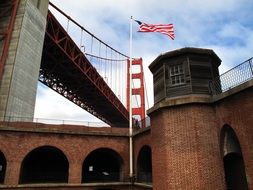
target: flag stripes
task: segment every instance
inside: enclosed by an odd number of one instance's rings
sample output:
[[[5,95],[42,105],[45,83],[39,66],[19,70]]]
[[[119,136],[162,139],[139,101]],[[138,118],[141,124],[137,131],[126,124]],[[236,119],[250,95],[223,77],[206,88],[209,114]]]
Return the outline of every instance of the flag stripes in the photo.
[[[138,33],[139,32],[157,32],[167,35],[173,40],[175,39],[174,27],[173,24],[147,24],[140,22],[142,21],[134,20],[140,25]]]

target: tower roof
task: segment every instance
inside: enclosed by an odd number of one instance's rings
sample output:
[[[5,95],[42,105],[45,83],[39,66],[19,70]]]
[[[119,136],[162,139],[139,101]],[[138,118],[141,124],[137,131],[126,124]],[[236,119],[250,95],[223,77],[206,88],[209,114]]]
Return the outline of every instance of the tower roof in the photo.
[[[152,71],[159,61],[165,58],[171,58],[179,56],[185,54],[195,54],[210,55],[215,61],[218,65],[219,66],[221,62],[221,60],[212,49],[197,48],[191,47],[183,47],[185,48],[178,49],[171,51],[160,54],[149,66],[149,69]]]

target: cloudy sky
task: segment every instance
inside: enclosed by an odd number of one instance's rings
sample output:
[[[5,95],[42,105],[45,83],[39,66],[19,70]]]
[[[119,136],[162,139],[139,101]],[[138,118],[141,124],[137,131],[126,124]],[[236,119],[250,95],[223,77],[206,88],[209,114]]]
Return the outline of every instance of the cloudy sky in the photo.
[[[219,69],[221,73],[253,56],[253,0],[158,0],[65,0],[50,0],[53,3],[74,19],[92,33],[116,49],[128,55],[129,55],[129,31],[130,15],[136,19],[149,24],[172,23],[174,24],[176,38],[173,41],[166,36],[158,33],[137,33],[138,27],[138,23],[133,23],[133,57],[142,57],[144,62],[144,69],[149,99],[150,108],[153,103],[153,97],[152,76],[147,67],[159,54],[176,49],[186,47],[196,47],[213,49],[223,62]],[[100,121],[46,87],[39,83],[35,111],[35,117],[40,118],[48,118],[66,120],[77,120]],[[66,24],[66,20],[59,18],[63,25]]]

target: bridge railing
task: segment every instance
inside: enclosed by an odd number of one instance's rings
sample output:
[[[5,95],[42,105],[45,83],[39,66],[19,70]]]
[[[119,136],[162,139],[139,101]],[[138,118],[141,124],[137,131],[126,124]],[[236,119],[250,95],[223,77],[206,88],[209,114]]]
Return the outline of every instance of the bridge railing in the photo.
[[[253,57],[244,62],[229,70],[216,78],[214,78],[216,79],[212,81],[211,80],[209,85],[211,93],[215,95],[215,94],[219,94],[229,90],[239,85],[252,79],[253,79]]]
[[[4,117],[0,117],[0,121],[9,122],[26,122],[39,123],[46,124],[63,125],[76,125],[90,127],[108,127],[110,126],[105,123],[101,122],[79,121],[73,120],[67,120],[53,119],[39,118],[21,117],[6,116]]]

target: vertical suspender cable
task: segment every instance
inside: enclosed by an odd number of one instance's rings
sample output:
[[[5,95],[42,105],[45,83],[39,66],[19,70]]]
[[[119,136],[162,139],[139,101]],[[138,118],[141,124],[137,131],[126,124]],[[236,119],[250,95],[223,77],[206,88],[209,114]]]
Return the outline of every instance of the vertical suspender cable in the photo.
[[[69,24],[69,20],[70,22],[69,18],[67,21],[67,25],[66,30],[68,34]]]
[[[81,32],[80,43],[80,48],[82,51],[82,44],[83,38],[82,40],[83,30],[81,28]]]
[[[92,35],[91,42],[91,49],[90,52],[91,50],[91,54],[92,56],[93,50],[93,37]],[[90,61],[92,64],[92,57],[91,55],[90,57]]]
[[[101,54],[101,42],[99,42],[99,52],[98,65],[98,69],[100,74],[102,75],[102,70],[101,67],[102,69],[101,63],[102,65]]]
[[[111,59],[110,63],[111,69],[110,67],[111,73],[111,80],[112,78],[111,83],[111,85],[110,83],[112,90],[113,88],[113,81],[114,79],[112,69],[112,48],[111,51]]]
[[[117,64],[114,63],[115,72],[114,70],[115,75],[114,86],[116,96],[117,94],[117,86],[116,88],[117,84]],[[114,58],[112,59],[116,59],[115,56],[116,58],[115,53],[112,54],[114,54]]]
[[[144,86],[146,97],[148,108],[147,109],[151,108],[149,106],[149,102],[147,90],[145,78],[145,75],[144,77]],[[146,114],[146,113],[145,112],[145,114]]]
[[[107,83],[107,58],[105,61],[105,77]],[[106,47],[106,59],[107,57],[107,45]]]
[[[116,62],[115,60],[116,70],[116,79],[115,84],[116,92],[117,98],[119,94],[119,77],[118,79],[119,75],[119,71],[117,57],[118,59],[118,55],[116,52],[115,57]]]

